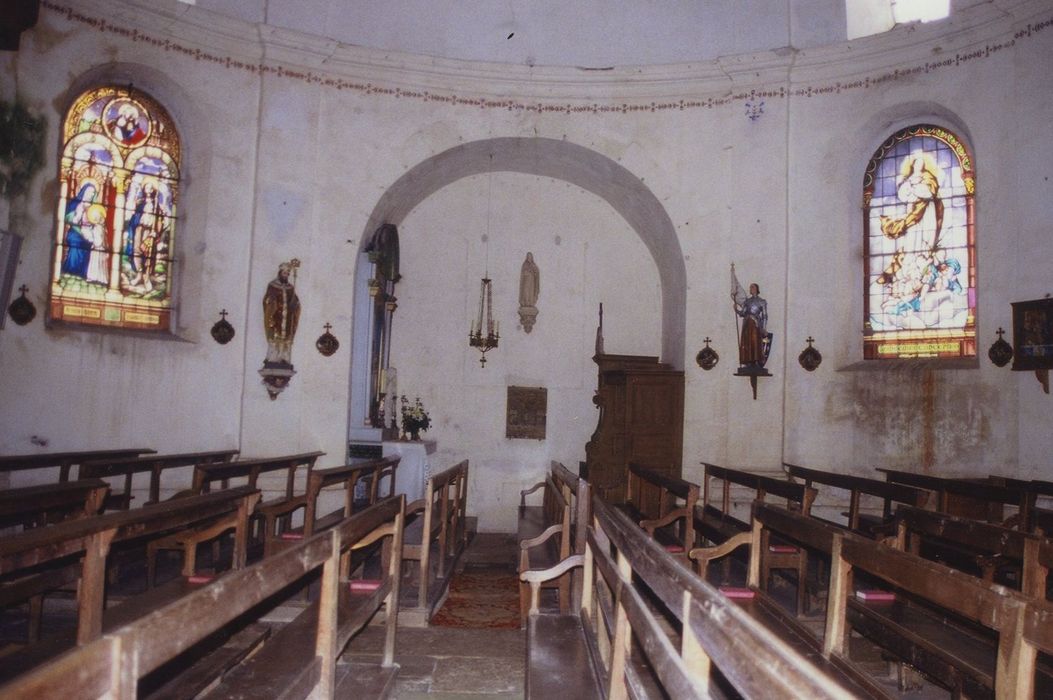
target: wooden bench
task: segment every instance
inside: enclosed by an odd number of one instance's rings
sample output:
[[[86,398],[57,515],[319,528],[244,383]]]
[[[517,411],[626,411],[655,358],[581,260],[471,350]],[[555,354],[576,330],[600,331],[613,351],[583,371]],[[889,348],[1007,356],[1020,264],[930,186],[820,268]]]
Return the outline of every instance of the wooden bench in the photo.
[[[204,523],[228,523],[236,530],[234,562],[235,567],[243,563],[249,513],[260,495],[254,488],[243,487],[213,494],[192,497],[145,508],[71,520],[0,539],[0,578],[12,584],[3,590],[3,604],[10,604],[18,595],[29,597],[74,580],[78,581],[77,626],[75,639],[61,636],[40,646],[31,645],[21,652],[3,657],[4,677],[23,670],[74,643],[84,644],[100,637],[108,618],[125,619],[134,617],[162,601],[167,594],[176,595],[185,590],[182,578],[177,584],[162,591],[131,598],[109,609],[105,609],[107,557],[117,545],[131,544]],[[40,576],[27,588],[23,576]],[[78,566],[73,558],[81,559]]]
[[[111,698],[122,700],[137,697],[137,681],[218,631],[246,623],[246,613],[259,614],[261,604],[274,602],[275,595],[322,572],[321,600],[274,634],[259,652],[225,675],[220,684],[200,697],[223,698],[385,697],[392,686],[397,667],[394,662],[396,614],[399,582],[397,553],[402,533],[403,499],[397,496],[346,519],[336,526],[250,567],[223,576],[204,587],[59,658],[0,688],[0,696],[14,700],[46,697]],[[343,566],[349,550],[381,539],[392,552],[391,565],[374,591],[365,596],[351,596]],[[381,606],[386,607],[385,642],[380,665],[342,664],[337,660],[347,643],[370,620]],[[188,691],[179,697],[199,696]]]
[[[305,472],[304,485],[318,458],[326,453],[320,451],[264,458],[242,459],[224,463],[195,465],[192,488],[193,493],[208,493],[215,483],[226,489],[232,479],[244,480],[246,485],[257,488],[260,476],[285,471],[285,493],[274,498],[265,499],[258,505],[255,520],[258,525],[252,538],[262,548],[265,541],[264,533],[276,532],[277,525],[275,521],[279,517],[285,518],[284,527],[289,527],[291,518],[281,513],[283,506],[297,498],[296,481],[301,470]]]
[[[469,460],[465,460],[431,477],[426,481],[424,497],[407,506],[407,525],[402,554],[404,561],[417,562],[417,584],[414,590],[404,590],[400,610],[400,623],[424,627],[444,601],[452,574],[467,545],[467,489],[469,469]]]
[[[0,456],[0,473],[9,473],[48,468],[59,468],[59,482],[68,482],[73,467],[88,461],[122,458],[154,453],[154,450],[147,448],[122,448],[120,449],[58,452]]]
[[[122,492],[112,492],[106,508],[128,510],[131,506],[134,474],[146,473],[150,475],[147,504],[159,503],[161,499],[161,476],[163,471],[180,467],[190,467],[200,464],[210,464],[228,462],[239,452],[235,449],[161,455],[156,454],[133,456],[113,456],[81,462],[78,472],[79,478],[107,478],[124,477],[124,487]]]
[[[736,535],[719,546],[695,548],[689,552],[689,558],[695,562],[704,579],[706,569],[712,561],[726,557],[739,547],[747,547],[749,552],[746,588],[720,588],[746,614],[799,654],[804,656],[857,697],[888,698],[895,696],[866,672],[845,659],[831,658],[824,653],[822,639],[768,592],[768,580],[761,575],[764,558],[773,555],[764,544],[770,534],[777,534],[780,539],[817,552],[830,553],[833,534],[842,528],[823,521],[802,516],[784,517],[789,511],[759,502],[754,503],[751,530]]]
[[[566,559],[575,551],[575,509],[581,505],[576,499],[577,492],[583,481],[571,473],[560,463],[553,461],[544,480],[521,492],[521,498],[518,514],[517,539],[519,550],[519,573],[534,569],[547,569]],[[570,608],[571,575],[546,581],[545,587],[557,590],[560,610],[566,613]],[[529,588],[521,582],[520,589],[521,616],[524,624],[527,618]],[[542,502],[540,506],[526,506],[526,497],[538,490],[542,490]]]
[[[783,462],[784,469],[791,478],[802,480],[807,487],[814,487],[817,483],[849,492],[847,519],[847,529],[872,538],[892,535],[894,531],[893,518],[893,504],[904,504],[920,508],[925,506],[929,498],[929,491],[901,484],[862,477],[813,469]],[[865,514],[862,499],[865,495],[882,500],[881,516]],[[810,515],[815,516],[814,506]]]
[[[100,479],[81,479],[76,481],[19,488],[0,490],[0,528],[19,527],[26,529],[55,523],[73,517],[84,517],[97,514],[101,509],[108,490],[108,485]]]
[[[971,697],[1031,697],[1030,693],[1013,695],[1006,689],[1029,687],[1035,675],[1033,643],[1048,653],[1053,627],[1035,635],[1036,625],[1053,623],[1053,606],[945,566],[771,504],[755,504],[752,542],[763,541],[763,531],[770,531],[810,549],[830,555],[832,562],[822,655],[832,662],[849,668],[853,663],[847,654],[847,634],[853,629],[956,694]],[[756,582],[764,548],[751,548],[750,580]],[[888,591],[873,591],[874,580]]]
[[[979,575],[984,581],[995,582],[996,571],[1009,567],[1015,576],[1014,588],[1035,599],[1046,599],[1049,569],[1053,564],[1053,541],[1043,537],[1006,528],[996,525],[900,505],[895,514],[897,548]]]
[[[830,654],[843,654],[850,626],[918,667],[959,694],[975,697],[993,692],[996,698],[1026,698],[1044,696],[1053,690],[1047,670],[1041,673],[1040,691],[1036,692],[1037,651],[1053,652],[1053,607],[1001,586],[988,583],[964,573],[860,537],[847,534],[835,536],[825,643]],[[850,583],[853,570],[862,570],[909,595],[923,599],[932,608],[901,602],[867,605],[853,595]],[[988,629],[991,636],[983,637],[947,620],[947,612]],[[925,637],[917,636],[924,629]]]
[[[887,481],[929,490],[936,495],[936,508],[939,512],[1002,524],[1009,524],[1028,533],[1032,527],[1032,512],[1036,497],[1034,493],[1024,489],[1020,489],[988,483],[986,479],[977,480],[948,478],[882,468],[877,469],[886,475]],[[1004,510],[1005,505],[1016,507],[1016,511],[1007,519]]]
[[[99,514],[109,486],[100,479],[85,479],[76,481],[11,489],[0,491],[0,527],[24,530],[54,524],[68,519],[93,516]],[[32,643],[39,640],[44,594],[62,587],[76,580],[80,568],[74,563],[60,569],[26,575],[13,579],[0,581],[0,608],[28,600],[29,606],[27,640]]]
[[[702,462],[704,466],[703,496],[695,511],[695,530],[711,542],[718,545],[741,533],[751,530],[751,524],[734,516],[730,489],[733,484],[745,487],[753,492],[751,502],[763,502],[768,495],[784,499],[788,507],[808,515],[817,493],[814,488],[764,475],[759,475]],[[769,553],[764,559],[762,574],[766,582],[773,570],[790,569],[795,570],[798,582],[797,613],[804,613],[806,601],[805,579],[807,572],[807,553],[793,545],[777,541],[764,543]],[[720,506],[710,505],[711,479],[719,479],[722,483]],[[723,580],[727,582],[730,559],[726,559]]]
[[[671,553],[684,556],[695,544],[694,514],[700,491],[699,486],[679,478],[666,475],[631,462],[629,466],[626,492],[627,498],[626,503],[617,506],[623,510]],[[659,510],[649,517],[639,509],[638,504],[657,501]],[[672,532],[668,531],[671,525],[676,529]]]
[[[299,541],[333,526],[355,512],[355,493],[357,485],[362,481],[368,481],[368,494],[363,507],[375,504],[379,500],[394,496],[396,472],[401,457],[391,457],[354,463],[326,469],[312,469],[308,475],[305,495],[265,507],[265,521],[271,523],[278,529],[265,533],[264,556],[287,546],[289,542]],[[319,500],[324,497],[323,490],[338,485],[343,493],[343,504],[337,509],[325,515],[319,515]],[[282,526],[289,521],[289,515],[302,508],[305,512],[303,525],[293,528]],[[386,479],[387,494],[381,494],[380,487]]]
[[[759,624],[656,544],[628,517],[597,497],[592,500],[593,512],[585,552],[566,559],[549,571],[525,571],[520,578],[530,586],[530,611],[527,633],[526,698],[704,698],[720,691],[717,671],[742,697],[849,698],[853,695]],[[538,602],[541,585],[578,565],[584,568],[581,604],[572,614],[541,614]]]

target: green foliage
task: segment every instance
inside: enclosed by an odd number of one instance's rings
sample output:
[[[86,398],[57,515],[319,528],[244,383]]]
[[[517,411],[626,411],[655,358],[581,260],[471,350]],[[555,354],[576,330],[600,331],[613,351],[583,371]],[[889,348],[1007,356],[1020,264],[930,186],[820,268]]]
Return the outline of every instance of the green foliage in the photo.
[[[46,129],[46,120],[43,115],[35,116],[24,106],[18,102],[12,103],[0,100],[0,195],[9,198],[24,193],[36,171],[42,166],[44,157],[44,140]]]

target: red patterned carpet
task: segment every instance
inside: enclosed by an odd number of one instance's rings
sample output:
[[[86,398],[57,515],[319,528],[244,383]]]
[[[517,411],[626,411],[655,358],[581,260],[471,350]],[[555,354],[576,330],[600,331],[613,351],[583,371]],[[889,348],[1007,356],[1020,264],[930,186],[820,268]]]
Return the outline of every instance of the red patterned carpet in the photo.
[[[430,625],[436,626],[477,629],[512,629],[520,627],[518,588],[518,579],[515,573],[503,568],[468,569],[455,575],[451,583],[447,599],[431,620]]]

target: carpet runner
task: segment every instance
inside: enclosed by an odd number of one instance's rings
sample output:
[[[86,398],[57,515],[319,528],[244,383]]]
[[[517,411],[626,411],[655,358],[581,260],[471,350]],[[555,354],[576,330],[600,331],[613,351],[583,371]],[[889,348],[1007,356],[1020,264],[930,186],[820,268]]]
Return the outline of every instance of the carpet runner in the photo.
[[[469,629],[514,629],[520,627],[518,578],[515,572],[504,567],[494,568],[468,568],[464,571],[456,574],[451,582],[447,599],[431,619],[430,625]]]

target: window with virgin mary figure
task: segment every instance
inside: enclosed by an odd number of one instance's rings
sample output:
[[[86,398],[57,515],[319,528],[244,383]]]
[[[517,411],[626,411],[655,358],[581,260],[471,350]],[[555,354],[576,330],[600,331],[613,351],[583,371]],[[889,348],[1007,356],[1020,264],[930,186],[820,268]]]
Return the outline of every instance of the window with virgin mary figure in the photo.
[[[89,90],[75,99],[63,122],[63,145],[59,171],[60,191],[57,214],[49,311],[51,321],[128,329],[169,331],[173,306],[174,251],[179,178],[180,140],[168,113],[150,96],[130,88],[109,86]]]
[[[952,133],[938,126],[918,125],[901,130],[885,141],[870,160],[864,178],[864,257],[865,261],[864,328],[864,357],[868,359],[972,357],[976,355],[976,259],[974,215],[975,173],[972,159],[965,145]]]

